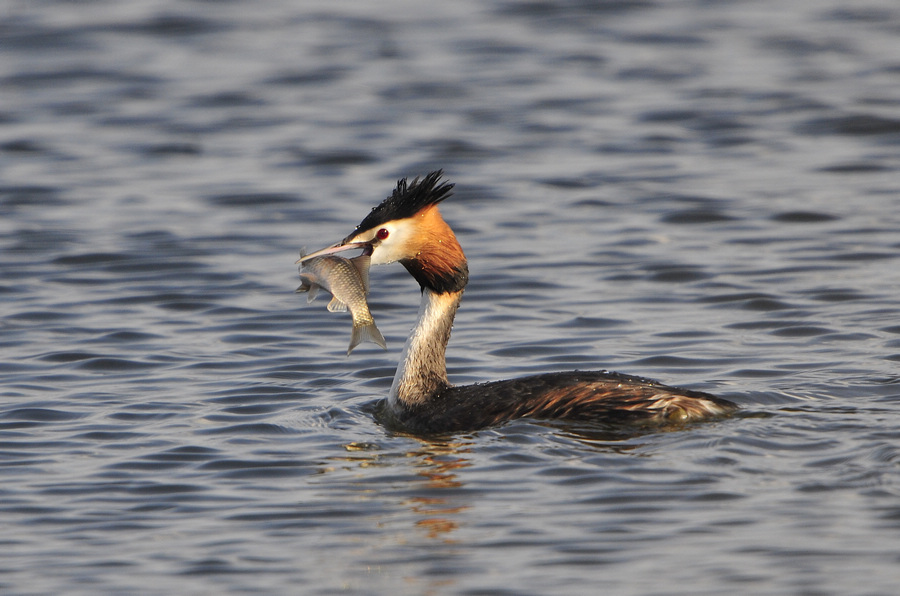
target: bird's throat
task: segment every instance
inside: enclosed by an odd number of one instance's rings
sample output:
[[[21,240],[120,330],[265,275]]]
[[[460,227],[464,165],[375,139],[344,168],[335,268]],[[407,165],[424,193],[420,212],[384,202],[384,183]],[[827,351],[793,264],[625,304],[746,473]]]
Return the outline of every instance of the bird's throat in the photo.
[[[416,324],[405,345],[392,385],[389,401],[391,408],[398,409],[412,407],[423,404],[440,391],[449,386],[446,370],[446,350],[456,312],[461,301],[462,291],[438,293],[423,287],[422,300]]]

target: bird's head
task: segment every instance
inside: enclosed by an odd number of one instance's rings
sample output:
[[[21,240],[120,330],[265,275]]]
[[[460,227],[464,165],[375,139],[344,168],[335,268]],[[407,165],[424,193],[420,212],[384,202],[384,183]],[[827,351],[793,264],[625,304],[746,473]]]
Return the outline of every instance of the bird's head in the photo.
[[[439,212],[438,204],[451,195],[453,184],[441,181],[442,171],[438,170],[421,179],[417,177],[408,184],[406,179],[399,180],[392,194],[370,212],[351,234],[338,243],[305,256],[299,262],[328,254],[358,249],[371,256],[371,265],[401,262],[422,287],[440,293],[463,290],[467,282],[468,272],[466,258],[454,234]]]

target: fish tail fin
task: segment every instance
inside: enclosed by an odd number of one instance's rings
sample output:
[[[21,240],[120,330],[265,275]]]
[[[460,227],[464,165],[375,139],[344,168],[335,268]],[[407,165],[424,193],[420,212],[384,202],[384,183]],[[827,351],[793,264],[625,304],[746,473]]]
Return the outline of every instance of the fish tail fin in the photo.
[[[382,334],[374,322],[369,326],[368,331],[368,339],[375,343],[383,349],[387,350],[386,342]]]
[[[364,341],[370,341],[387,350],[386,342],[384,338],[374,322],[367,325],[354,325],[352,329],[351,340],[347,353],[348,357],[354,348]]]

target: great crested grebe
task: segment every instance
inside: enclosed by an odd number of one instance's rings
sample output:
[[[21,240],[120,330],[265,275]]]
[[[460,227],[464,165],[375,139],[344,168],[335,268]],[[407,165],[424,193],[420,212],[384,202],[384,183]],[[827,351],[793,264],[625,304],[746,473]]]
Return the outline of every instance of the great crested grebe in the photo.
[[[301,262],[315,257],[361,248],[373,265],[400,262],[421,286],[422,300],[416,324],[405,345],[386,404],[388,423],[408,431],[426,433],[474,430],[518,418],[608,422],[674,422],[698,420],[729,414],[737,409],[736,404],[706,393],[669,387],[644,378],[604,371],[579,371],[555,372],[464,386],[452,386],[447,379],[445,354],[455,316],[468,280],[467,260],[454,234],[439,212],[437,204],[450,196],[453,184],[442,182],[440,169],[410,183],[401,178],[391,195],[371,211],[349,236],[339,243],[302,257]]]

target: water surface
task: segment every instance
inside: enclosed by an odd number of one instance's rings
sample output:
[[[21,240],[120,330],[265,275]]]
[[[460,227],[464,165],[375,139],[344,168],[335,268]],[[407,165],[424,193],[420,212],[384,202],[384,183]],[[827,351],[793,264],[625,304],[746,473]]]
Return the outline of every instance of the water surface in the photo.
[[[900,307],[900,206],[900,9],[887,0],[856,2],[452,2],[59,2],[14,1],[0,13],[0,372],[0,545],[0,588],[12,594],[335,594],[586,594],[602,588],[616,594],[893,594],[900,579]],[[742,414],[724,421],[655,431],[519,421],[499,428],[435,439],[390,434],[374,420],[417,308],[418,288],[400,266],[373,269],[372,309],[390,351],[366,344],[345,357],[350,320],[295,295],[297,253],[342,239],[398,179],[440,168],[458,187],[443,209],[470,259],[471,279],[448,353],[451,379],[461,384],[552,370],[607,368],[719,394],[742,404]]]

